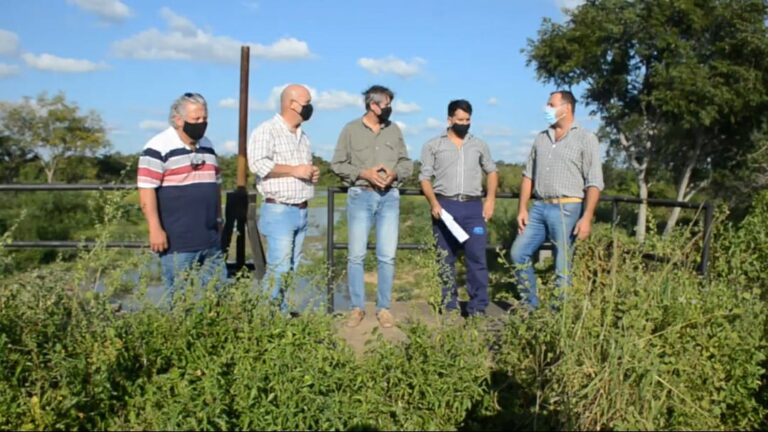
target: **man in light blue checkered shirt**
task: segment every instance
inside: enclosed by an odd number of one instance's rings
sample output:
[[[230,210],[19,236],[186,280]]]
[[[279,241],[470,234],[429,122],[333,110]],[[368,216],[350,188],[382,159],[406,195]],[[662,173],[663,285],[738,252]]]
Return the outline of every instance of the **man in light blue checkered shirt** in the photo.
[[[514,265],[517,284],[524,303],[531,309],[537,308],[539,303],[534,272],[531,263],[531,257],[547,239],[554,244],[555,252],[556,287],[563,289],[571,284],[573,245],[576,238],[582,240],[587,238],[591,231],[592,218],[604,185],[597,137],[591,132],[580,127],[574,118],[576,99],[570,91],[551,92],[545,111],[548,129],[539,133],[535,139],[524,172],[521,186],[518,217],[518,235],[511,249],[511,258]],[[536,200],[529,211],[528,204],[532,195]],[[558,297],[563,298],[562,291]]]

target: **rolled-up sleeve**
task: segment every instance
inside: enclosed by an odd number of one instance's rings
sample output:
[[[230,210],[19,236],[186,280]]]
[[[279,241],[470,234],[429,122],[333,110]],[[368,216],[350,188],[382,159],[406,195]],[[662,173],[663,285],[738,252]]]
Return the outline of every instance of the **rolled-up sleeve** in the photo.
[[[247,148],[247,158],[250,171],[261,178],[265,178],[274,168],[276,164],[273,158],[273,148],[274,144],[270,138],[269,130],[264,123],[253,131],[250,137]]]
[[[419,181],[426,180],[431,180],[434,174],[435,155],[433,149],[434,141],[430,141],[423,145],[421,155],[421,167],[419,177]]]
[[[536,143],[534,142],[529,153],[528,159],[527,159],[525,168],[522,175],[528,178],[533,179],[534,172],[535,168],[535,155]]]
[[[408,156],[407,151],[402,134],[398,128],[399,136],[397,148],[398,153],[397,162],[395,169],[395,171],[397,174],[399,182],[402,182],[409,177],[410,177],[413,172],[413,162]]]
[[[352,184],[357,179],[360,169],[352,165],[351,158],[351,134],[348,127],[344,127],[340,133],[331,163],[331,170],[342,179],[342,181],[348,184]]]
[[[595,135],[591,134],[587,141],[585,150],[583,154],[582,171],[584,174],[584,179],[585,189],[589,187],[595,187],[600,190],[604,190],[604,184],[601,160],[600,159],[600,152],[599,143]]]
[[[491,156],[489,146],[483,141],[481,141],[481,164],[483,171],[487,174],[497,171],[496,165]]]

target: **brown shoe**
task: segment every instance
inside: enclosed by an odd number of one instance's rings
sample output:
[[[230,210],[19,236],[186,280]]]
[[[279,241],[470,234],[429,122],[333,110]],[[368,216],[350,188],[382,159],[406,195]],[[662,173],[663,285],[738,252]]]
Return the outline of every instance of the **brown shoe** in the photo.
[[[394,319],[392,315],[388,309],[381,309],[377,314],[378,322],[379,320],[379,325],[383,328],[390,328],[394,326]]]
[[[358,308],[354,308],[350,313],[346,322],[346,326],[351,328],[356,327],[360,324],[366,314],[362,310]]]

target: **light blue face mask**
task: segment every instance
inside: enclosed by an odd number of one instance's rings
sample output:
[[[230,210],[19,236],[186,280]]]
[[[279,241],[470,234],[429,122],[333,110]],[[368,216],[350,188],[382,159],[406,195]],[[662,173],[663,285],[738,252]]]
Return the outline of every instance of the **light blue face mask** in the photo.
[[[549,106],[545,106],[545,118],[548,125],[552,125],[556,123],[559,119],[556,115],[557,108]]]

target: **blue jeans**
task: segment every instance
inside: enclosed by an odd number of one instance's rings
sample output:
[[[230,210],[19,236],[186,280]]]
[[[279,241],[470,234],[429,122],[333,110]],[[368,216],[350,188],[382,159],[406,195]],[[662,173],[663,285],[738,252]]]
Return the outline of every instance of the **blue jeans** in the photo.
[[[182,272],[191,270],[195,265],[199,266],[199,271],[200,285],[204,290],[210,281],[217,278],[216,289],[218,290],[227,280],[227,272],[225,258],[219,246],[215,246],[205,250],[190,252],[176,252],[160,255],[163,282],[169,299],[169,304],[172,304],[176,290],[179,286],[183,289],[186,284],[182,285],[179,282],[177,276]]]
[[[555,259],[556,285],[559,289],[570,286],[571,282],[574,235],[573,230],[582,213],[582,203],[552,204],[536,201],[529,211],[529,220],[523,232],[515,240],[511,250],[511,259],[515,267],[515,277],[520,294],[529,307],[533,309],[537,308],[539,304],[538,300],[535,274],[530,260],[547,238],[554,245]]]
[[[288,306],[285,294],[284,277],[287,272],[297,270],[302,257],[302,248],[308,226],[308,212],[306,208],[302,209],[284,204],[264,203],[261,207],[258,223],[259,230],[266,240],[267,246],[266,262],[267,268],[262,284],[263,288],[270,291],[270,295],[273,300],[280,300],[282,311],[287,311]]]
[[[364,260],[366,255],[368,238],[371,226],[375,224],[376,228],[376,253],[378,269],[377,310],[386,309],[390,307],[395,265],[395,258],[398,241],[399,215],[399,203],[400,199],[399,190],[395,188],[382,192],[355,187],[348,189],[347,204],[349,251],[348,252],[348,282],[352,308],[365,309],[364,268]]]

